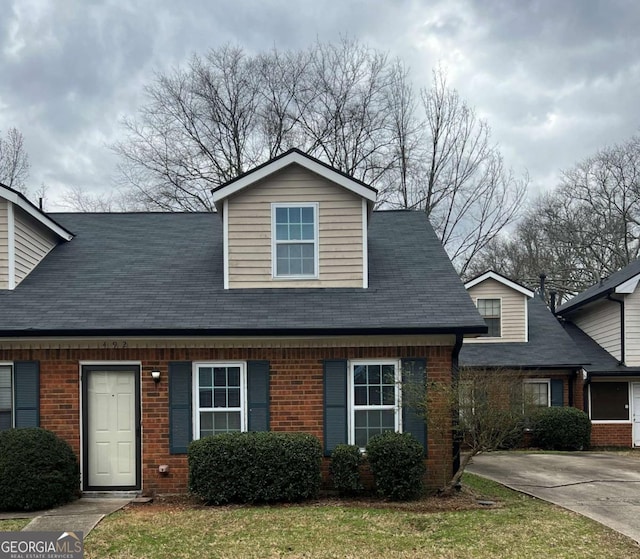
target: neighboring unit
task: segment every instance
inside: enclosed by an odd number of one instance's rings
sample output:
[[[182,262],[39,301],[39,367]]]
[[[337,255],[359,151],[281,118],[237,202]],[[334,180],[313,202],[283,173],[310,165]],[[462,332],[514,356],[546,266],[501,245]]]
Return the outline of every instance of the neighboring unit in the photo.
[[[460,365],[476,369],[491,369],[517,372],[525,377],[523,390],[541,406],[572,406],[581,401],[581,369],[585,357],[548,308],[540,295],[517,283],[493,271],[488,271],[464,284],[470,296],[487,322],[489,334],[478,338],[465,340],[460,356]]]
[[[589,362],[584,368],[584,380],[583,405],[592,420],[592,444],[602,446],[640,446],[640,291],[637,286],[640,279],[640,261],[636,260],[624,268],[581,293],[557,309],[557,314],[565,320],[565,328],[587,357]]]
[[[320,438],[327,457],[338,443],[365,445],[370,437],[385,430],[411,432],[426,448],[429,486],[442,486],[453,473],[453,437],[426,431],[424,419],[402,405],[402,383],[451,382],[463,338],[487,331],[423,212],[397,211],[373,212],[376,190],[298,151],[292,150],[213,191],[218,213],[44,214],[11,189],[0,188],[0,427],[42,426],[68,440],[81,460],[83,491],[129,490],[151,494],[187,491],[187,448],[191,440],[218,433],[263,430],[308,432]],[[46,238],[51,246],[39,249],[29,271],[18,275],[19,225],[24,218],[32,238]]]

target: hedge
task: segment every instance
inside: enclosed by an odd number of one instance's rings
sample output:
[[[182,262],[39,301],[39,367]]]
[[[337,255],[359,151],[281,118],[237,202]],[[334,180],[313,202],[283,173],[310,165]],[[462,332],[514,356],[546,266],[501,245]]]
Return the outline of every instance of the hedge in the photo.
[[[189,477],[189,490],[210,504],[223,504],[231,502],[248,503],[284,501],[298,501],[317,497],[320,488],[322,451],[318,439],[308,434],[294,433],[252,432],[220,434],[191,442],[188,451]]]

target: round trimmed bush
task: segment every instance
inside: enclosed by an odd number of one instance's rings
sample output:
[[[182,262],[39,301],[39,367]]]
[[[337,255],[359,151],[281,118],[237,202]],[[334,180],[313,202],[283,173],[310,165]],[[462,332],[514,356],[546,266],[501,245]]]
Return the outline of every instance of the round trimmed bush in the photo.
[[[356,494],[363,490],[363,487],[360,476],[360,467],[363,461],[361,451],[357,445],[338,444],[335,448],[331,455],[330,472],[334,487],[341,496],[351,496]]]
[[[210,504],[223,504],[231,502],[252,503],[257,502],[298,501],[317,497],[320,487],[322,454],[321,445],[316,437],[302,433],[247,432],[215,435],[194,441],[188,447],[189,490]]]
[[[534,445],[547,450],[582,450],[589,447],[591,432],[591,421],[586,413],[573,407],[549,407],[541,410],[534,416],[532,429]]]
[[[0,432],[0,510],[22,510],[26,511],[46,509],[69,502],[78,495],[80,479],[77,459],[69,444],[51,432],[40,428],[28,428],[24,429],[13,429]]]
[[[377,492],[388,499],[401,501],[416,499],[422,496],[425,470],[424,451],[422,446],[411,434],[405,433],[386,432],[371,438],[366,448],[367,459],[374,477]]]

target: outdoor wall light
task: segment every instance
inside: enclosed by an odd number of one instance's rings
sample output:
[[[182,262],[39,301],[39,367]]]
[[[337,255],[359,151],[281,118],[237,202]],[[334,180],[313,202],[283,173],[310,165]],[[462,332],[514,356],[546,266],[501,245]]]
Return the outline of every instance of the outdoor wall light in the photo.
[[[158,383],[160,380],[160,371],[156,370],[153,370],[151,373],[152,378],[155,383]]]

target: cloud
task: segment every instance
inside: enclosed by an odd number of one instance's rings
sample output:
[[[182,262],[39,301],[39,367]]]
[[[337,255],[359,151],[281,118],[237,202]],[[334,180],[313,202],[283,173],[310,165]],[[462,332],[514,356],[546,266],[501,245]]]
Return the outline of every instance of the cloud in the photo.
[[[226,43],[238,44],[252,54],[270,49],[303,49],[318,39],[326,43],[347,35],[405,60],[417,85],[428,85],[432,68],[440,62],[449,69],[449,81],[490,124],[508,163],[518,170],[527,168],[537,188],[545,188],[555,181],[559,172],[606,144],[628,139],[640,126],[637,92],[640,88],[640,5],[625,1],[553,1],[441,0],[437,1],[403,0],[397,2],[356,0],[345,2],[300,1],[276,0],[253,2],[142,0],[135,3],[85,1],[13,0],[0,19],[0,131],[15,125],[24,134],[32,165],[31,181],[34,188],[46,181],[55,197],[65,186],[80,185],[93,190],[111,187],[117,159],[107,147],[121,136],[120,118],[133,114],[144,103],[144,87],[155,74],[185,63],[192,52],[202,52]]]

